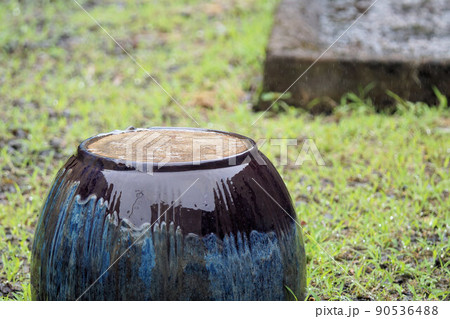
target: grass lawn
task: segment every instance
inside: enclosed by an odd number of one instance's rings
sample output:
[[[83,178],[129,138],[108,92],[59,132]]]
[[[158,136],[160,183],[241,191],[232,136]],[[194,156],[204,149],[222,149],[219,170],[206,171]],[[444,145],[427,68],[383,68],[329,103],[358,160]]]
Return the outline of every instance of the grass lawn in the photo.
[[[176,0],[172,1],[82,0],[79,1],[125,49],[176,98],[202,127],[238,132],[257,140],[267,138],[293,138],[300,142],[287,148],[290,162],[295,162],[305,138],[312,138],[327,165],[319,166],[313,161],[307,161],[301,166],[280,164],[280,147],[267,142],[261,149],[277,166],[291,192],[305,235],[306,242],[309,300],[450,300],[450,247],[449,243],[450,205],[450,113],[444,97],[439,106],[430,108],[419,103],[399,102],[394,113],[389,115],[374,112],[369,101],[350,94],[330,116],[316,116],[279,104],[284,112],[267,114],[252,127],[251,123],[260,115],[251,110],[259,94],[264,54],[276,1],[237,0],[219,1]],[[79,142],[93,135],[127,127],[172,126],[197,126],[72,0],[25,0],[0,2],[0,299],[30,300],[29,258],[34,228],[46,194],[58,169],[75,150]]]

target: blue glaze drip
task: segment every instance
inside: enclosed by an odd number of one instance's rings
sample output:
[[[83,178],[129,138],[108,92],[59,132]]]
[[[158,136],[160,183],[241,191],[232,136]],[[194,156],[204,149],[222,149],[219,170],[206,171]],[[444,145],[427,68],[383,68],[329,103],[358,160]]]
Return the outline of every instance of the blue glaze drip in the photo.
[[[205,258],[211,286],[212,299],[217,300],[283,300],[285,297],[283,282],[283,268],[279,246],[276,237],[273,233],[269,234],[252,231],[248,241],[245,234],[237,233],[237,241],[233,234],[226,235],[222,242],[213,234],[208,235],[204,240],[207,252]]]
[[[192,234],[183,235],[180,229],[164,222],[153,224],[151,231],[148,223],[136,228],[125,220],[118,221],[116,216],[106,214],[107,203],[93,195],[82,201],[76,191],[79,186],[76,182],[68,183],[60,172],[51,190],[38,223],[33,251],[35,273],[38,277],[33,286],[38,299],[63,300],[85,299],[94,300],[285,300],[287,295],[285,285],[298,292],[301,285],[299,273],[304,252],[295,224],[287,231],[277,235],[273,232],[228,233],[221,239],[215,233],[203,237]]]

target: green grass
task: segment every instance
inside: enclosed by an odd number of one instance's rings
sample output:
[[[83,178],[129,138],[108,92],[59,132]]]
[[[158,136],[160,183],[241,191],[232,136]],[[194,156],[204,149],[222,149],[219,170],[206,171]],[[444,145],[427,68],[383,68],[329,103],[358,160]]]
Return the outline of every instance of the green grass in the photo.
[[[284,112],[267,114],[253,126],[249,125],[260,115],[251,111],[261,86],[262,63],[276,1],[137,1],[91,1],[79,1],[185,108],[204,127],[237,132],[258,140],[266,138],[293,138],[299,140],[298,146],[288,146],[289,166],[279,165],[280,147],[267,142],[261,149],[277,166],[291,193],[305,232],[309,296],[318,300],[350,300],[365,299],[388,300],[449,300],[450,256],[449,248],[450,176],[450,114],[444,96],[438,108],[398,100],[395,113],[390,115],[375,113],[369,100],[349,94],[331,116],[314,116],[279,103]],[[29,258],[33,233],[39,211],[56,171],[75,150],[79,142],[95,134],[128,127],[169,126],[195,126],[194,122],[122,52],[102,30],[72,1],[1,1],[0,8],[0,289],[0,299],[30,300]],[[319,166],[313,161],[307,161],[300,167],[293,165],[305,138],[312,138],[325,160],[326,166]]]

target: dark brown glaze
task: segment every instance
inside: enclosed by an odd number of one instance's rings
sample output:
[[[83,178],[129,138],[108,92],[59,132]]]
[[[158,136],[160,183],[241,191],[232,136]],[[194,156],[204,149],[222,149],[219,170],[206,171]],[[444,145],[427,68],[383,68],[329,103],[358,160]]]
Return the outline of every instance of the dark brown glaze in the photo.
[[[82,200],[94,195],[108,203],[106,213],[115,216],[120,220],[125,219],[138,228],[144,224],[164,221],[168,224],[174,222],[176,229],[179,225],[184,235],[191,233],[203,236],[213,233],[221,237],[228,233],[243,232],[247,234],[253,230],[266,232],[271,231],[283,231],[292,225],[296,215],[290,197],[280,176],[267,158],[256,149],[256,144],[252,141],[253,148],[232,158],[236,165],[230,164],[230,158],[202,162],[198,166],[191,163],[171,163],[160,168],[155,167],[152,175],[135,169],[143,165],[125,163],[120,160],[97,156],[87,151],[84,147],[85,142],[80,145],[77,155],[71,157],[64,167],[67,179],[81,183],[76,191]],[[181,195],[191,186],[189,190],[182,196]],[[264,191],[259,185],[264,186]],[[268,196],[265,191],[274,198]],[[284,212],[278,205],[284,208]]]

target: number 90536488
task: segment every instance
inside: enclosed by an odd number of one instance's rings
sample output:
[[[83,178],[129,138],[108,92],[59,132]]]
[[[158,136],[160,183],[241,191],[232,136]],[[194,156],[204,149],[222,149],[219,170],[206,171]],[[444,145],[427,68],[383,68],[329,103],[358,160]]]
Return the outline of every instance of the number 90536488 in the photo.
[[[376,306],[376,315],[384,315],[386,316],[391,315],[395,316],[396,315],[402,315],[400,316],[407,315],[438,315],[438,306]]]

